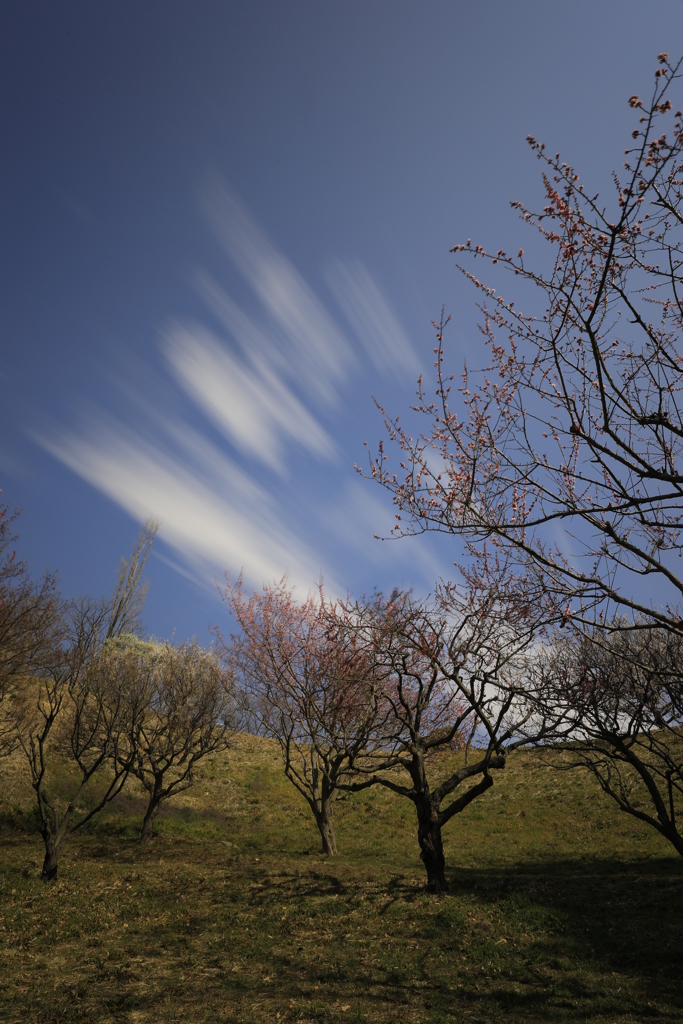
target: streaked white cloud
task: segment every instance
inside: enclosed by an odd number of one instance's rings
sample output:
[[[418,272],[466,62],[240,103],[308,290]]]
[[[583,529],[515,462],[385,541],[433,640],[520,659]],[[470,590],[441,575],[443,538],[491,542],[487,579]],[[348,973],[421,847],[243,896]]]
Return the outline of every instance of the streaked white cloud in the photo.
[[[151,515],[161,520],[160,537],[190,563],[201,578],[228,570],[234,575],[243,569],[246,583],[254,588],[287,572],[292,583],[304,593],[313,588],[323,569],[310,549],[285,525],[273,497],[198,434],[189,434],[187,448],[192,454],[196,469],[180,458],[172,458],[159,447],[141,441],[140,437],[111,419],[102,425],[90,420],[80,435],[64,433],[56,437],[33,435],[42,447],[140,521]]]
[[[266,361],[273,371],[292,378],[294,370],[286,358],[283,345],[278,345],[271,334],[257,326],[230,297],[211,275],[200,268],[192,276],[192,282],[196,290],[218,321],[239,345],[245,357],[252,360],[257,353],[262,361]]]
[[[227,569],[233,577],[243,569],[246,583],[255,588],[286,573],[302,595],[324,574],[329,593],[343,591],[334,577],[343,575],[343,590],[354,585],[349,573],[370,566],[394,572],[393,566],[414,564],[414,546],[381,545],[372,539],[374,533],[389,534],[392,506],[339,470],[340,446],[338,440],[353,424],[338,399],[350,396],[351,381],[365,363],[358,346],[352,346],[322,302],[285,257],[278,252],[223,183],[214,177],[203,192],[203,205],[212,228],[258,300],[249,316],[206,271],[195,271],[191,281],[207,308],[212,323],[171,321],[161,335],[160,347],[167,376],[131,355],[111,378],[129,413],[113,417],[98,408],[83,414],[78,428],[44,430],[34,438],[46,450],[139,521],[151,515],[161,520],[160,539],[174,551],[169,564],[205,586]],[[334,264],[329,282],[358,340],[380,372],[397,376],[418,370],[416,357],[387,300],[362,264]],[[229,443],[210,440],[209,421]],[[287,467],[298,463],[305,475],[296,477]],[[193,402],[194,410],[184,409],[181,392]],[[350,475],[355,453],[348,453],[346,467]],[[429,559],[421,552],[422,580]],[[204,430],[193,412],[205,418]]]
[[[323,404],[338,401],[338,386],[345,381],[355,361],[352,348],[322,303],[289,261],[281,255],[253,222],[226,184],[217,176],[212,176],[203,193],[203,207],[210,226],[237,268],[242,274],[288,343],[286,358],[293,374],[312,398]]]
[[[284,472],[285,442],[289,437],[320,458],[332,458],[335,453],[334,443],[322,426],[271,368],[260,352],[251,349],[248,366],[238,359],[206,327],[197,324],[188,326],[174,325],[165,335],[164,354],[178,382],[239,450],[256,458],[280,474]]]
[[[398,378],[410,374],[417,375],[421,369],[411,343],[402,328],[393,309],[366,267],[358,260],[346,263],[336,260],[326,274],[328,284],[354,332],[377,369]]]

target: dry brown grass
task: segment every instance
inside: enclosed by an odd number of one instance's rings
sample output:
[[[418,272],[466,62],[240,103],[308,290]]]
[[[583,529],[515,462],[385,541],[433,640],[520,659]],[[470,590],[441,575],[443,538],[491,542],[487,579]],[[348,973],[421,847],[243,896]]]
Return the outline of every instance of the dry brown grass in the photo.
[[[137,844],[144,795],[131,787],[112,809],[68,843],[57,884],[45,886],[38,878],[42,854],[32,814],[31,795],[19,760],[1,763],[0,841],[0,1019],[9,1022],[166,1022],[365,1021],[369,1022],[562,1021],[677,1021],[683,1019],[679,961],[683,866],[655,834],[617,812],[586,777],[539,769],[533,754],[513,759],[490,791],[445,830],[451,893],[437,898],[425,894],[411,807],[380,791],[358,794],[338,808],[339,857],[331,861],[319,855],[317,831],[306,807],[281,774],[277,749],[266,741],[241,736],[232,751],[205,764],[199,782],[161,815],[158,835],[146,850]]]

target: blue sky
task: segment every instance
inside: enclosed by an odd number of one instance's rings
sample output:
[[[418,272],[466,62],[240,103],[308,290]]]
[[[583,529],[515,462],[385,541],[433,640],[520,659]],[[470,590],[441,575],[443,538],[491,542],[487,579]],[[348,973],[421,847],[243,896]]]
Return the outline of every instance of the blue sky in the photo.
[[[419,371],[432,369],[433,321],[443,305],[453,314],[448,351],[454,370],[478,357],[475,298],[457,274],[449,248],[470,236],[488,246],[534,245],[509,207],[510,199],[539,200],[539,168],[523,140],[532,133],[575,164],[591,187],[608,193],[610,171],[619,166],[631,126],[628,95],[649,90],[657,52],[683,50],[683,5],[680,0],[539,2],[287,2],[23,2],[0,5],[0,228],[0,483],[2,499],[22,508],[19,549],[35,571],[58,567],[66,593],[105,593],[143,518],[155,514],[162,524],[149,571],[148,628],[157,635],[201,636],[224,616],[214,581],[242,569],[250,587],[286,572],[303,591],[323,575],[330,590],[361,592],[402,583],[427,591],[458,555],[454,543],[438,537],[382,544],[372,539],[392,524],[391,499],[353,471],[384,432],[372,395],[394,412],[407,413]]]

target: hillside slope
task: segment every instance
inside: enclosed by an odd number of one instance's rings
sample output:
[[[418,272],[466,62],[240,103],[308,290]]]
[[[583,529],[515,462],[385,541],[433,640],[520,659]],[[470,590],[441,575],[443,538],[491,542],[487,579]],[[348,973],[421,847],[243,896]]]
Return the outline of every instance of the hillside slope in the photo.
[[[548,770],[534,753],[515,756],[495,779],[494,787],[444,829],[451,892],[438,898],[425,894],[411,805],[380,789],[354,795],[337,806],[338,859],[319,855],[319,837],[307,806],[282,775],[277,747],[269,741],[240,735],[230,751],[203,764],[196,786],[161,812],[157,836],[146,849],[136,843],[145,801],[132,785],[106,813],[69,841],[56,885],[43,885],[38,878],[42,856],[27,780],[20,760],[0,762],[0,1019],[4,1021],[254,1021],[500,1021],[671,1021],[683,1019],[679,926],[683,904],[683,863],[654,832],[619,812],[587,776]]]

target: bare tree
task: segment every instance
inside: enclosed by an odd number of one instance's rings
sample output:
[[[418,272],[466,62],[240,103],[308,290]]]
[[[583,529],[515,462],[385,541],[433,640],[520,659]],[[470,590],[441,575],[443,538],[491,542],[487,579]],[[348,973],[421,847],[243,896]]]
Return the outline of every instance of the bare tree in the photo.
[[[0,505],[0,555],[3,559],[0,563],[0,579],[3,585],[7,585],[8,582],[22,571],[23,563],[17,560],[16,550],[13,546],[13,542],[18,538],[12,533],[13,525],[19,514],[19,510],[10,511],[10,505]]]
[[[492,771],[504,769],[510,751],[561,733],[561,714],[539,712],[527,693],[526,671],[538,624],[523,593],[501,587],[474,585],[470,578],[470,590],[464,596],[454,586],[441,586],[433,602],[417,602],[408,594],[398,592],[353,606],[349,619],[373,653],[383,680],[380,700],[391,709],[372,750],[367,750],[353,768],[366,778],[346,785],[354,791],[378,784],[413,802],[416,810],[419,845],[431,892],[447,890],[441,828],[493,785]],[[465,750],[467,756],[455,767],[436,756],[450,748]],[[503,570],[499,583],[508,575]]]
[[[115,646],[136,650],[146,666],[144,712],[137,732],[135,757],[129,766],[125,751],[123,764],[141,781],[149,796],[140,838],[142,843],[152,838],[155,819],[163,802],[193,785],[195,767],[207,754],[226,749],[234,728],[235,702],[231,675],[221,665],[213,651],[204,649],[195,640],[180,645],[143,643],[125,636]]]
[[[141,617],[146,599],[149,583],[141,577],[159,527],[158,521],[150,517],[140,530],[138,539],[128,560],[122,557],[117,576],[117,584],[107,608],[107,624],[105,640],[126,635],[138,635],[141,631]]]
[[[432,399],[420,380],[416,410],[425,426],[416,432],[385,416],[390,441],[370,461],[371,475],[393,494],[399,535],[435,530],[463,541],[454,560],[480,559],[485,544],[500,551],[527,577],[529,598],[551,619],[596,643],[598,634],[611,659],[635,657],[631,672],[644,673],[639,656],[661,629],[670,634],[674,648],[683,636],[681,555],[683,551],[683,416],[680,403],[683,384],[683,111],[673,111],[672,95],[680,85],[682,66],[661,52],[649,103],[632,94],[627,102],[637,117],[622,171],[614,176],[615,193],[611,211],[581,181],[575,169],[530,136],[529,145],[544,167],[545,204],[537,214],[516,201],[512,206],[553,250],[548,271],[532,268],[523,253],[489,252],[468,240],[454,247],[460,269],[481,294],[482,330],[489,353],[482,370],[464,370],[458,390],[444,360],[444,315],[436,325],[436,396]],[[542,301],[537,314],[505,299],[476,275],[477,260],[535,287]],[[681,665],[671,667],[666,685],[674,729],[683,691]],[[633,754],[635,747],[618,728],[598,730],[618,761],[624,741]],[[643,640],[612,640],[616,614],[620,631],[643,632]],[[636,714],[630,728],[642,728],[645,745],[656,736]]]
[[[657,830],[683,857],[683,834],[679,823],[683,808],[683,704],[680,681],[683,638],[662,628],[623,629],[621,620],[611,622],[612,631],[597,628],[578,635],[565,630],[554,645],[540,655],[538,697],[555,709],[562,708],[572,727],[573,743],[559,745],[560,759],[552,762],[563,768],[584,767],[596,777],[602,788],[622,810]]]
[[[681,288],[683,261],[683,123],[669,96],[680,78],[680,63],[673,66],[662,53],[649,106],[633,95],[628,102],[639,116],[622,176],[615,176],[615,204],[611,213],[586,189],[573,168],[530,137],[531,148],[544,166],[545,205],[538,215],[513,202],[526,224],[536,228],[554,251],[549,275],[528,267],[523,254],[489,253],[468,241],[452,249],[462,259],[487,261],[536,287],[543,297],[543,313],[527,315],[478,278],[467,263],[460,268],[482,294],[483,332],[491,362],[480,372],[464,371],[458,396],[444,364],[443,317],[437,327],[435,402],[420,385],[417,408],[427,427],[414,437],[395,420],[386,419],[390,437],[400,454],[400,467],[392,470],[386,445],[371,462],[372,475],[394,495],[399,534],[434,530],[463,537],[477,547],[491,538],[540,579],[539,588],[565,617],[589,621],[600,612],[607,621],[614,606],[678,633],[683,631],[678,605],[683,586],[677,555],[683,551],[681,508],[683,504],[683,420],[679,401],[683,379]],[[659,606],[646,599],[656,586],[670,603]]]
[[[81,599],[61,608],[59,628],[52,631],[53,643],[38,675],[13,699],[13,734],[26,757],[37,802],[45,851],[42,876],[45,881],[56,878],[61,848],[71,834],[83,826],[121,791],[135,758],[138,731],[148,691],[145,678],[146,662],[133,650],[122,650],[112,643],[140,610],[140,569],[149,552],[156,528],[150,524],[143,529],[130,559],[119,572],[119,585],[112,600]],[[69,771],[66,796],[48,768],[59,757],[67,759]]]
[[[22,691],[30,684],[30,680],[49,670],[53,660],[53,653],[60,640],[61,604],[54,575],[46,574],[37,584],[30,579],[26,567],[22,564],[20,573],[14,573],[10,582],[0,581],[0,756],[12,753],[18,745],[17,717],[20,712]]]
[[[298,605],[284,577],[278,585],[264,587],[262,593],[246,598],[241,583],[226,589],[226,598],[241,630],[221,646],[226,663],[233,669],[247,699],[248,710],[259,731],[278,740],[286,776],[307,801],[321,836],[323,854],[337,854],[332,809],[341,792],[340,785],[370,744],[381,712],[374,687],[372,659],[358,645],[358,635],[344,628],[345,612],[342,606],[326,600],[323,590]]]
[[[0,511],[0,756],[10,754],[17,746],[15,719],[17,708],[16,699],[28,675],[40,672],[54,647],[56,630],[59,619],[60,599],[57,593],[55,575],[46,573],[38,583],[31,580],[26,563],[18,559],[13,544],[12,525],[18,513],[10,514],[8,506],[1,506]]]
[[[141,685],[145,663],[128,652],[112,651],[108,646],[93,656],[81,657],[88,638],[79,630],[79,635],[72,640],[68,656],[52,675],[38,679],[39,694],[34,700],[33,714],[24,718],[30,728],[20,731],[20,742],[29,763],[32,785],[36,794],[45,852],[42,874],[44,880],[55,879],[59,858],[64,843],[72,833],[86,824],[121,791],[134,762],[137,732],[144,712],[145,687]],[[68,762],[67,794],[63,795],[63,784],[50,778],[49,765],[54,766],[55,754]]]

